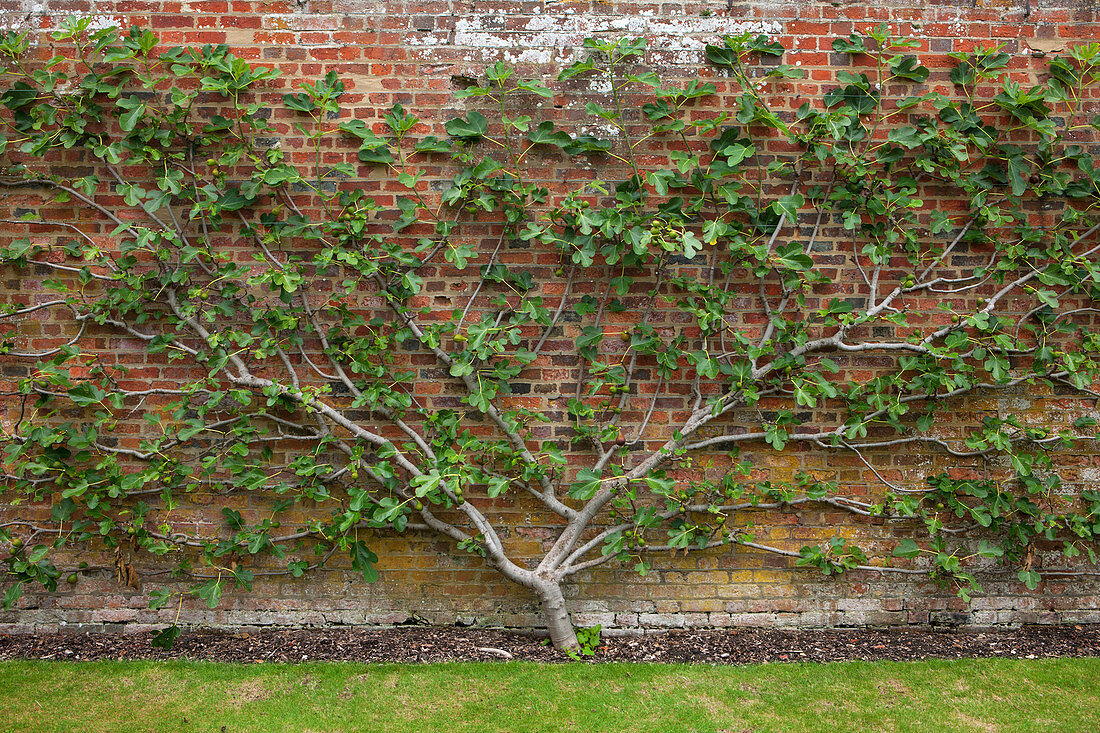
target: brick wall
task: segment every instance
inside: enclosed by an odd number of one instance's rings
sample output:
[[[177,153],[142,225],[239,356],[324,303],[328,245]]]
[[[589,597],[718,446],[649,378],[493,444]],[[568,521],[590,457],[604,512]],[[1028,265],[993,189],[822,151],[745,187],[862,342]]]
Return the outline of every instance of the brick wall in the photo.
[[[884,21],[921,42],[920,52],[936,56],[998,43],[1024,63],[1072,43],[1100,39],[1095,7],[1089,1],[865,2],[523,2],[356,0],[278,2],[121,0],[117,2],[0,1],[0,27],[45,29],[69,13],[95,17],[95,23],[151,26],[170,44],[229,43],[241,56],[280,68],[289,83],[337,69],[360,98],[356,114],[369,119],[399,101],[436,124],[461,107],[450,96],[463,77],[478,77],[486,64],[501,60],[520,65],[530,74],[548,74],[570,60],[586,35],[645,35],[651,41],[646,63],[658,68],[695,70],[703,66],[702,46],[725,34],[753,31],[773,36],[791,50],[789,60],[812,70],[796,93],[814,96],[830,85],[829,65],[848,62],[830,52],[833,39]],[[1010,571],[993,579],[969,606],[935,584],[853,573],[837,579],[794,568],[788,559],[745,550],[723,550],[657,560],[653,573],[644,579],[622,568],[583,573],[569,590],[576,623],[623,627],[968,623],[973,625],[1100,621],[1099,585],[1088,577],[1045,581],[1036,592],[1027,592]],[[536,602],[526,591],[502,580],[477,557],[456,553],[450,542],[425,538],[380,537],[372,545],[382,558],[380,582],[367,585],[344,569],[325,570],[305,579],[259,580],[252,594],[232,594],[215,612],[189,601],[182,609],[182,621],[230,625],[453,622],[529,627],[539,625]],[[109,557],[90,552],[69,559],[90,564],[76,585],[47,596],[29,590],[16,611],[0,614],[0,630],[125,623],[133,628],[172,620],[177,610],[149,611],[146,593],[152,577],[138,590],[118,584]],[[833,535],[838,526],[873,543],[895,531],[887,525],[858,526],[836,513],[811,511],[771,516],[761,536],[791,547]],[[816,467],[851,483],[872,483],[856,458],[787,452],[776,455],[761,453],[754,459],[759,472],[788,475],[797,467]],[[535,554],[550,529],[536,520],[520,525],[510,538],[520,555]],[[928,470],[925,456],[897,455],[882,457],[887,475],[903,477]],[[1006,401],[967,405],[964,409],[1048,410],[1050,403],[1019,394]],[[1087,455],[1079,460],[1079,480],[1094,481],[1100,462]],[[35,507],[7,508],[7,516],[24,516]],[[156,573],[156,565],[137,557],[141,571]],[[446,289],[463,289],[439,272]]]

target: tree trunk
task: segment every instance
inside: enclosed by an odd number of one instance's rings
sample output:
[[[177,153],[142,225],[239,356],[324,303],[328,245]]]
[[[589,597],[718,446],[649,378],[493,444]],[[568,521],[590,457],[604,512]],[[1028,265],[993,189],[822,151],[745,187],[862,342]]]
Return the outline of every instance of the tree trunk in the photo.
[[[553,646],[558,650],[575,649],[579,646],[576,637],[560,586],[556,583],[547,583],[537,589],[541,601],[542,613],[548,629]]]

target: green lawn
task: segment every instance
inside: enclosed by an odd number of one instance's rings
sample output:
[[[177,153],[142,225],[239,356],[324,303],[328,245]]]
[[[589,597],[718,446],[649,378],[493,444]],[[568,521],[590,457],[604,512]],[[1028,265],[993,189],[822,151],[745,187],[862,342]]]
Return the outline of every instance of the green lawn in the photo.
[[[318,663],[298,665],[240,665],[172,662],[0,662],[0,731],[36,732],[115,731],[224,731],[234,733],[329,731],[733,731],[1100,731],[1100,659],[1029,660],[978,660],[893,663],[774,664],[743,667],[688,666],[684,665],[473,663],[413,666]]]

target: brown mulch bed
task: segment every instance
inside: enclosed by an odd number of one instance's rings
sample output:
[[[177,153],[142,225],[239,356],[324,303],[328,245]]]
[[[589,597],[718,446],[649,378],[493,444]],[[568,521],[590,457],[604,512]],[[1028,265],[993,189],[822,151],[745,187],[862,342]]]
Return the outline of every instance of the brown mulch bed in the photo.
[[[402,627],[381,629],[339,628],[282,630],[265,629],[242,632],[201,630],[185,631],[168,652],[149,645],[153,633],[128,634],[78,633],[0,636],[0,659],[52,659],[75,660],[116,659],[179,659],[250,663],[319,661],[388,662],[420,662],[513,660],[555,662],[569,659],[532,636],[509,631],[447,627]],[[678,630],[632,637],[605,638],[594,656],[584,659],[599,662],[680,662],[732,664],[790,661],[906,660],[985,657],[1027,658],[1100,656],[1100,625],[1079,626],[1030,626],[1012,630],[868,629],[832,630],[783,630],[754,628],[690,631]]]

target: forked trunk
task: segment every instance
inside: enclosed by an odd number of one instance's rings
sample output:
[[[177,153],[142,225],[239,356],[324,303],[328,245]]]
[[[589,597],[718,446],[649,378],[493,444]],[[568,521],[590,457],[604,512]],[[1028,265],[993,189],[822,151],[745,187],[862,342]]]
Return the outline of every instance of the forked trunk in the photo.
[[[546,623],[553,646],[558,650],[575,649],[579,646],[576,637],[560,586],[555,583],[546,583],[537,589],[541,602],[543,617]]]

